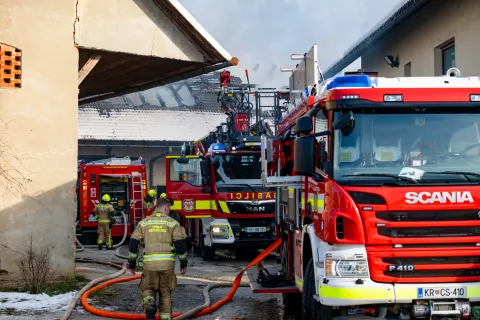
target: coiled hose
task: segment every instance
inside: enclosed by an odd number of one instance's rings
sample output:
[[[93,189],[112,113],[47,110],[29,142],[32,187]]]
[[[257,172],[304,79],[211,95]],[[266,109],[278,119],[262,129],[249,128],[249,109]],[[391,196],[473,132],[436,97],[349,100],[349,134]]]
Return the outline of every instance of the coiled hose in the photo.
[[[124,211],[122,209],[121,213],[123,218],[124,224],[124,232],[122,240],[117,244],[115,244],[111,247],[115,248],[118,248],[122,246],[122,245],[125,241],[127,237],[128,224],[127,223],[127,217]],[[75,252],[83,252],[85,248],[85,246],[81,244],[75,233],[75,237],[76,243],[80,248],[75,250],[77,251]],[[86,246],[89,247],[97,247],[92,245],[93,246]],[[78,222],[77,220],[76,225],[78,225],[79,221]]]
[[[231,301],[239,287],[249,286],[245,284],[241,284],[242,277],[245,271],[263,260],[281,244],[280,237],[239,272],[234,280],[233,284],[221,283],[214,283],[206,287],[203,292],[205,299],[205,303],[190,310],[184,313],[178,313],[173,315],[175,319],[186,319],[201,316],[215,311],[225,304]],[[145,314],[135,314],[109,311],[97,309],[89,304],[87,300],[90,294],[103,288],[115,284],[140,279],[142,275],[138,275],[117,279],[113,279],[125,273],[126,267],[111,263],[107,263],[99,262],[102,264],[110,265],[116,268],[123,268],[120,271],[112,275],[93,280],[80,291],[69,304],[66,311],[60,320],[66,320],[70,315],[80,296],[83,307],[89,312],[95,315],[107,318],[122,319],[145,319]],[[210,306],[210,300],[209,291],[215,288],[224,287],[231,287],[231,289],[228,294],[214,305]],[[98,261],[81,259],[76,259],[77,262],[86,262],[99,263]],[[110,280],[92,287],[96,283],[103,281],[102,278],[110,277]]]

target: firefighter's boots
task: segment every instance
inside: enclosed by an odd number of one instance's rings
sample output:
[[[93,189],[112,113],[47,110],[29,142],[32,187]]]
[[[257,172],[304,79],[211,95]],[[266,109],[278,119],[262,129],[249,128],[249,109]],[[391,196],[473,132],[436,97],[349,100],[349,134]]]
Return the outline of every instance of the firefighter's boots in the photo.
[[[145,312],[146,314],[146,320],[155,320],[155,317],[157,309],[155,305],[149,305],[146,310]]]

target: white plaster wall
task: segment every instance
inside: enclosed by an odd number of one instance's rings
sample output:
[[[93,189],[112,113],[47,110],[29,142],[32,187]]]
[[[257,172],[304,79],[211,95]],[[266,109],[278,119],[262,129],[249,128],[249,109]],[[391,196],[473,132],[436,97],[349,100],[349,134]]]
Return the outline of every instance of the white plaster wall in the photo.
[[[75,15],[75,0],[23,0],[21,1],[0,1],[0,42],[22,49],[22,87],[14,89],[0,89],[0,152],[0,168],[5,169],[14,169],[19,171],[9,171],[17,181],[23,176],[29,179],[22,190],[15,190],[10,182],[0,173],[0,268],[3,275],[15,277],[19,275],[16,261],[27,249],[32,238],[35,248],[49,248],[52,253],[52,267],[58,268],[57,275],[73,274],[74,268],[74,232],[75,210],[71,189],[75,185],[76,175],[78,112],[77,107],[78,53],[73,41],[73,23]]]
[[[367,71],[378,71],[381,76],[404,76],[404,65],[411,61],[411,76],[432,76],[441,74],[441,55],[434,49],[454,37],[455,43],[456,67],[460,69],[463,76],[477,76],[480,72],[480,62],[478,58],[480,50],[480,0],[435,0],[432,4],[427,6],[400,26],[394,31],[362,56],[362,68]],[[386,54],[398,55],[400,63],[399,68],[390,68],[383,59]]]
[[[192,61],[204,62],[203,55],[183,35],[151,0],[78,0],[77,11],[78,19],[75,25],[75,41],[79,47],[130,53],[141,55]]]

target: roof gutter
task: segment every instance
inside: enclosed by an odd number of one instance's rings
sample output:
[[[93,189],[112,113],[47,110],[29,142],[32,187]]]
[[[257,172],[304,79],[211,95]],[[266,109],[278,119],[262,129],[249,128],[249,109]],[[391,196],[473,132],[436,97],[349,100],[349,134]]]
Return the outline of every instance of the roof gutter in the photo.
[[[78,101],[78,105],[83,105],[124,95],[146,90],[161,86],[178,81],[209,73],[215,71],[233,66],[239,63],[237,58],[236,62],[233,57],[231,61],[225,62],[209,66],[202,67],[177,75],[147,84],[146,85],[138,86],[112,93],[109,93],[92,97],[85,98]]]

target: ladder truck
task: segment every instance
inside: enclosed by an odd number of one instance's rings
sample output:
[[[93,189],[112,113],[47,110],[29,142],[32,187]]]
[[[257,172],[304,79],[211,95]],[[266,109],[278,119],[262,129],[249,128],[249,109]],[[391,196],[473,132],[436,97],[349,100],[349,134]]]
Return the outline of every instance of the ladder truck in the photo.
[[[273,131],[263,119],[253,124],[250,118],[263,116],[257,111],[261,104],[257,103],[256,110],[250,101],[249,94],[259,99],[262,95],[271,98],[279,104],[279,94],[268,90],[248,91],[246,86],[228,87],[228,82],[221,81],[222,86],[219,99],[223,110],[227,115],[227,122],[223,123],[203,138],[184,146],[181,156],[167,156],[166,167],[166,194],[175,201],[171,209],[179,213],[180,222],[187,232],[189,245],[197,249],[205,261],[213,260],[217,249],[236,251],[237,258],[250,256],[255,250],[267,248],[275,240],[275,189],[262,186],[261,180],[260,143],[261,134],[273,135]],[[265,117],[274,117],[271,113]]]
[[[109,194],[111,198],[111,202],[115,210],[115,217],[116,221],[111,230],[112,237],[122,237],[124,234],[124,223],[121,211],[125,213],[127,217],[127,236],[130,236],[138,222],[146,215],[152,214],[144,209],[143,200],[146,195],[147,182],[145,161],[141,158],[138,160],[132,160],[128,157],[123,158],[111,158],[87,162],[81,159],[78,164],[77,191],[77,228],[76,232],[84,243],[96,241],[98,228],[96,220],[92,214],[95,205],[100,203],[101,199],[104,194]]]
[[[256,270],[247,270],[254,292],[282,292],[285,308],[301,310],[302,319],[327,319],[353,317],[374,317],[384,319],[477,319],[480,307],[480,248],[480,77],[461,77],[459,69],[450,69],[445,77],[385,78],[370,74],[350,74],[319,81],[317,95],[304,98],[281,122],[275,139],[262,136],[262,180],[265,187],[277,187],[276,223],[281,243],[282,272],[294,285],[263,288],[255,282]],[[311,76],[317,69],[313,46],[300,67],[309,68]],[[319,80],[312,76],[299,84],[306,88]]]

